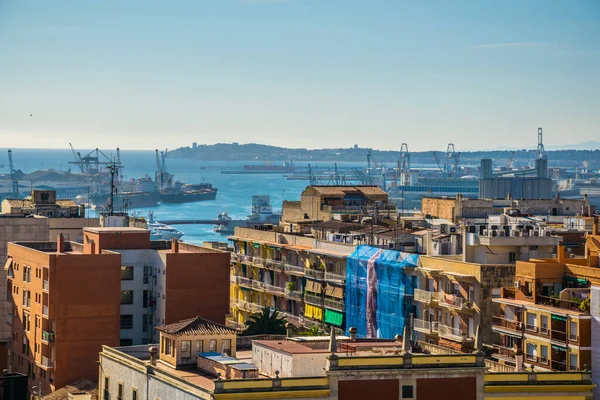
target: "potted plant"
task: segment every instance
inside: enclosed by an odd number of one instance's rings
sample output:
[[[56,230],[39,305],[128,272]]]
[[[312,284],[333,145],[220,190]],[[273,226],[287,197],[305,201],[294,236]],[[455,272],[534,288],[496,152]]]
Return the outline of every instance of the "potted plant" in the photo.
[[[291,282],[288,282],[286,286],[289,291],[295,291],[296,289],[296,283],[293,281],[289,281]]]

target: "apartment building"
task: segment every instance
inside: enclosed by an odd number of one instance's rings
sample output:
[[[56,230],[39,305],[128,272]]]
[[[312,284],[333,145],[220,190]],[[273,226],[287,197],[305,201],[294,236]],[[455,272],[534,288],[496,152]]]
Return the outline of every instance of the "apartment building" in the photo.
[[[346,273],[346,258],[355,250],[353,245],[329,242],[299,235],[245,228],[235,228],[235,234],[228,239],[233,242],[234,249],[231,260],[231,316],[227,325],[240,329],[244,329],[244,323],[252,313],[259,311],[263,307],[271,307],[281,312],[289,322],[299,327],[307,327],[314,324],[326,326],[331,325],[342,328],[344,324],[345,304],[344,300]]]
[[[560,246],[556,258],[539,259],[517,262],[515,282],[502,289],[501,297],[492,300],[502,308],[493,320],[494,340],[491,344],[495,350],[494,357],[500,361],[520,368],[532,366],[539,370],[566,371],[590,369],[592,365],[591,329],[592,321],[590,314],[590,286],[600,284],[600,271],[598,263],[600,236],[598,236],[598,223],[595,222],[592,234],[587,236],[586,258],[567,258],[564,247]]]
[[[82,243],[66,242],[62,236],[55,242],[21,242],[9,244],[7,264],[8,288],[12,296],[13,309],[9,317],[11,324],[11,344],[9,361],[14,370],[28,374],[31,380],[42,379],[44,391],[55,390],[80,377],[93,380],[97,379],[95,361],[101,344],[126,345],[150,343],[156,338],[155,327],[200,314],[207,315],[223,324],[229,308],[229,253],[176,242],[150,242],[150,231],[145,229],[122,227],[118,228],[85,228]]]

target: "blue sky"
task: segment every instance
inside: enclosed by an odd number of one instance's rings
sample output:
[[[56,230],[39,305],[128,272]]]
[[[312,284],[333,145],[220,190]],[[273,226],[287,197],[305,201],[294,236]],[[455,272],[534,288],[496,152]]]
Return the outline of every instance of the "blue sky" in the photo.
[[[212,0],[166,1],[0,0],[0,147],[36,147],[65,148],[71,141],[77,148],[114,147],[133,149],[174,148],[192,143],[254,142],[293,147],[348,147],[356,144],[384,149],[398,149],[404,141],[414,150],[444,149],[449,141],[459,149],[535,146],[538,125],[544,128],[546,145],[559,145],[599,139],[600,127],[600,1],[509,0],[495,1]]]

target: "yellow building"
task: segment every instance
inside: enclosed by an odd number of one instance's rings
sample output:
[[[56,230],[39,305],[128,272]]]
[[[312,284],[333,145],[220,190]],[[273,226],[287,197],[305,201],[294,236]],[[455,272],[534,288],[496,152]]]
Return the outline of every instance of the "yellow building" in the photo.
[[[240,329],[244,329],[244,323],[252,313],[258,312],[263,307],[271,307],[281,312],[289,322],[299,327],[307,327],[314,324],[331,325],[342,328],[345,308],[344,298],[346,271],[346,258],[355,250],[353,245],[318,240],[311,237],[245,228],[236,228],[234,235],[229,238],[233,243],[231,275],[231,315],[227,325]]]

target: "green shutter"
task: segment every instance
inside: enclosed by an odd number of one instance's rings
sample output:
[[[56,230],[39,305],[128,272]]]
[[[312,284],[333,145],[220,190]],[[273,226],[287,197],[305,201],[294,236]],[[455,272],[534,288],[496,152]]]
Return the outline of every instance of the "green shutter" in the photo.
[[[339,326],[341,327],[343,322],[343,315],[342,313],[327,309],[325,309],[324,316],[324,322],[332,325]]]
[[[551,315],[551,319],[555,320],[562,321],[566,322],[567,320],[567,318],[562,316],[555,315]]]

